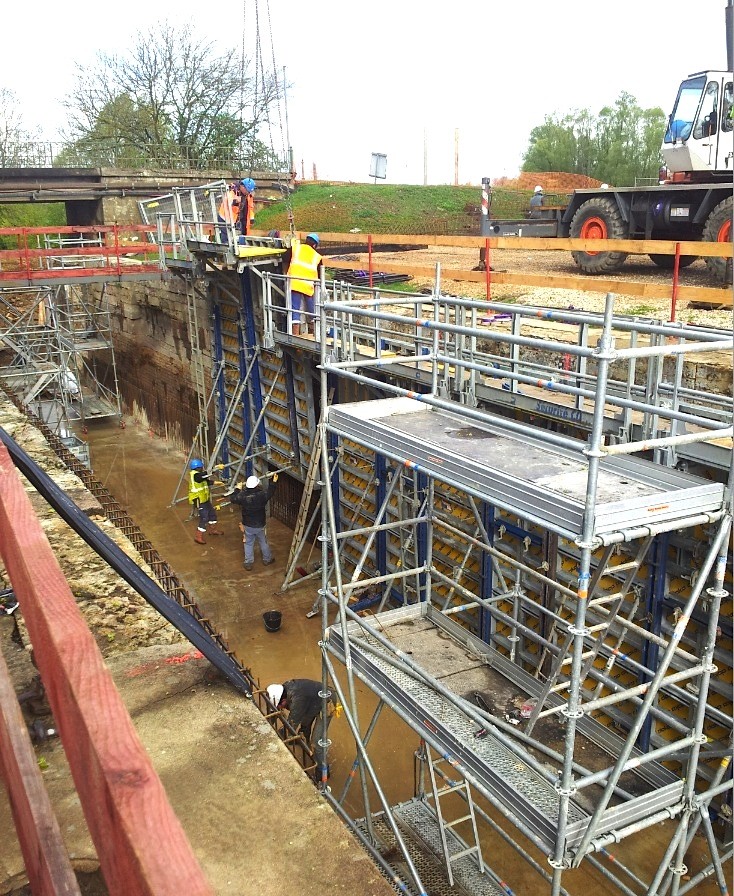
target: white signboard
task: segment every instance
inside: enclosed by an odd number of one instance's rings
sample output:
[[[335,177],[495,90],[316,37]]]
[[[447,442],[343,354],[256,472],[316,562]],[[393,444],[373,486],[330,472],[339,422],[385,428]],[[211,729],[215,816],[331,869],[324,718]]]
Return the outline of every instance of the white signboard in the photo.
[[[378,178],[382,179],[386,179],[386,162],[387,158],[386,154],[378,153],[372,153],[370,171],[370,176],[376,179]]]

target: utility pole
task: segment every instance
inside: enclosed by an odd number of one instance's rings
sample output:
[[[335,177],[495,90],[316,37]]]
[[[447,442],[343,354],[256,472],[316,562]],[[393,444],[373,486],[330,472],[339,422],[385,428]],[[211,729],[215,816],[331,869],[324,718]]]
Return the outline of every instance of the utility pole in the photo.
[[[423,185],[426,186],[428,185],[428,143],[427,130],[428,129],[424,128],[424,140],[423,167],[424,171],[423,176]]]
[[[454,137],[454,186],[458,186],[459,182],[459,129],[456,127]]]

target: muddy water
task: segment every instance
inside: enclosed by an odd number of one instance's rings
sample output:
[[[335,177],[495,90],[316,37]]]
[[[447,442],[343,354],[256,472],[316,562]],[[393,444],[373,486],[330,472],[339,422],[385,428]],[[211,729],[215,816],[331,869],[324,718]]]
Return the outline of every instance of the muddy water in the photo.
[[[210,536],[205,546],[194,544],[195,522],[186,503],[171,505],[185,461],[183,454],[129,420],[125,428],[105,423],[90,426],[87,436],[95,475],[131,516],[166,561],[170,563],[205,614],[225,636],[242,663],[249,668],[262,685],[298,677],[321,678],[320,620],[304,618],[320,585],[316,579],[285,592],[280,591],[291,541],[291,530],[273,519],[268,524],[268,537],[277,562],[265,568],[257,554],[253,571],[244,571],[238,508],[227,506],[220,510],[221,537]],[[369,753],[390,804],[410,798],[414,792],[414,752],[419,746],[416,734],[385,709],[377,725]],[[548,887],[523,859],[495,835],[482,835],[485,859],[518,894],[548,893]],[[642,877],[649,880],[670,837],[669,824],[649,829],[610,850]],[[329,733],[333,743],[330,753],[333,791],[338,797],[356,754],[344,717],[333,720]],[[583,868],[564,875],[564,884],[571,896],[586,896],[592,886],[597,893],[619,893],[615,887],[585,862]],[[699,836],[685,859],[693,874],[709,860],[705,841]],[[365,732],[376,703],[373,693],[360,685],[360,728]],[[262,618],[263,611],[279,610],[284,615],[280,632],[267,633]],[[353,813],[363,814],[357,778],[345,803]],[[713,879],[694,890],[702,896],[720,892]],[[381,808],[373,788],[369,788],[372,810]],[[549,871],[545,858],[529,847],[540,866]]]

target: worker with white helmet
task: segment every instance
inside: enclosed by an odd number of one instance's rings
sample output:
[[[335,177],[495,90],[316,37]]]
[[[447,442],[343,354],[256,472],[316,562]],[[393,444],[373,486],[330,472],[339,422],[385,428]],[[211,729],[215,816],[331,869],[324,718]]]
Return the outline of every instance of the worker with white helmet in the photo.
[[[275,490],[279,474],[274,473],[270,482],[266,488],[262,486],[258,477],[254,475],[248,477],[243,488],[240,482],[231,496],[231,501],[241,507],[241,521],[240,528],[243,533],[244,553],[244,568],[249,571],[253,568],[255,543],[259,544],[263,562],[266,567],[274,562],[274,557],[266,536],[266,511],[267,505]]]
[[[544,202],[544,193],[542,185],[536,185],[534,189],[533,195],[530,200],[530,206],[531,214],[534,209],[542,207]]]
[[[314,747],[318,758],[324,754],[323,749],[318,749],[318,744],[313,745],[311,740],[315,722],[322,712],[325,696],[327,712],[325,719],[327,729],[333,713],[342,711],[335,692],[330,689],[323,691],[322,682],[308,679],[291,679],[282,684],[271,684],[266,689],[266,693],[274,708],[280,711],[288,710],[290,723],[296,731],[300,729],[309,747]],[[315,728],[317,737],[326,732],[321,724]]]

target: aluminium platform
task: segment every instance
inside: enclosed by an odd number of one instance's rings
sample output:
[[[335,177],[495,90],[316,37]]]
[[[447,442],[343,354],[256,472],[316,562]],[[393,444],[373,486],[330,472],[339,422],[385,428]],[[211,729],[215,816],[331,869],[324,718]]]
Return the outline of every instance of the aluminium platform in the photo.
[[[400,397],[329,406],[326,417],[328,431],[359,443],[368,448],[513,513],[539,523],[566,538],[575,539],[581,534],[587,489],[588,467],[580,440],[575,451],[542,439],[514,432],[499,417],[491,424],[466,418],[466,408],[458,405],[456,413],[426,406],[417,399]],[[601,460],[594,513],[593,536],[598,538],[651,525],[678,523],[682,529],[701,514],[720,512],[724,498],[724,486],[638,458],[618,455]]]
[[[472,693],[496,694],[496,678],[506,679],[515,691],[536,694],[542,685],[485,643],[426,602],[422,602],[370,616],[370,623],[388,638],[398,654],[392,653],[354,621],[348,623],[350,657],[354,673],[441,755],[446,756],[476,790],[520,820],[539,848],[552,856],[558,834],[560,796],[555,784],[526,763],[519,751],[488,722],[484,729],[461,707],[470,702]],[[614,830],[620,838],[630,826],[642,827],[656,822],[662,809],[674,816],[681,806],[684,782],[659,763],[649,762],[630,772],[623,783],[629,794],[603,813],[597,832],[598,838]],[[578,723],[580,756],[588,763],[593,746],[614,758],[623,741],[602,724],[585,715]],[[586,831],[593,810],[592,793],[577,793],[571,799],[563,849],[572,856]],[[340,623],[327,628],[327,649],[343,662],[346,654]],[[414,674],[400,667],[399,657],[407,657],[429,676]],[[456,697],[450,700],[432,685],[432,678]],[[592,840],[589,851],[597,848]],[[602,768],[608,764],[600,757]]]

